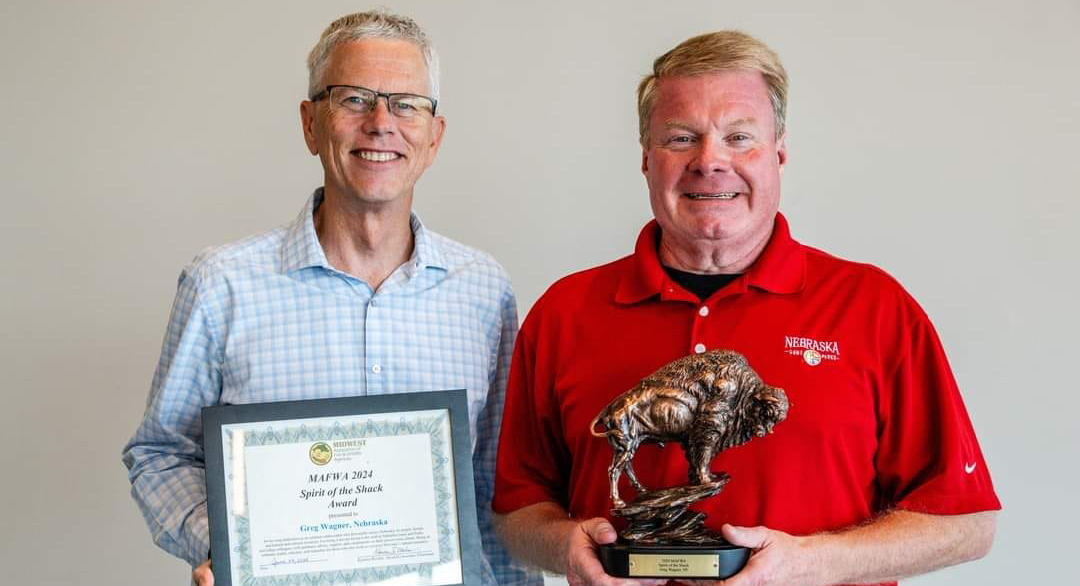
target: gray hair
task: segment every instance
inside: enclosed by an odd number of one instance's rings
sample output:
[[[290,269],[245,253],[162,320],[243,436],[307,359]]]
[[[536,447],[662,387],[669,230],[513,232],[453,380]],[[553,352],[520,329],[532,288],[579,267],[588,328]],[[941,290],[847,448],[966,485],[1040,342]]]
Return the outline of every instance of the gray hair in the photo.
[[[381,38],[406,40],[420,47],[427,68],[430,96],[437,101],[439,97],[439,59],[434,47],[423,29],[411,18],[391,13],[383,9],[377,9],[372,11],[350,14],[337,19],[324,30],[318,42],[308,55],[307,62],[309,74],[308,95],[309,99],[325,88],[319,87],[331,53],[337,45],[365,38]]]

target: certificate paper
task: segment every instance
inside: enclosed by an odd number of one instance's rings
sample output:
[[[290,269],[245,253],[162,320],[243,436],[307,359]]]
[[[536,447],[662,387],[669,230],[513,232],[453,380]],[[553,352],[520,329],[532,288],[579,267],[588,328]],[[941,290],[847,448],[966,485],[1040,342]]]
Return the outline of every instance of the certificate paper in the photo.
[[[210,500],[224,515],[210,507],[211,525],[222,525],[227,529],[228,563],[222,564],[218,539],[211,554],[216,578],[227,566],[230,584],[256,586],[363,584],[465,584],[452,427],[450,408],[218,423],[220,465],[223,481],[224,508]],[[321,401],[302,401],[295,404],[325,404]],[[207,465],[212,466],[208,444]]]

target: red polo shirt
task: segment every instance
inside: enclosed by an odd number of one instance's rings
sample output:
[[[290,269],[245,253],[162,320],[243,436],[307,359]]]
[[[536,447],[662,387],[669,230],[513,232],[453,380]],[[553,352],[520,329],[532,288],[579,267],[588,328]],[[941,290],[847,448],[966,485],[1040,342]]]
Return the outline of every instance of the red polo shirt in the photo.
[[[747,526],[761,525],[798,535],[847,527],[890,507],[935,514],[959,514],[1001,508],[940,341],[925,313],[893,278],[873,266],[838,259],[792,240],[785,218],[778,213],[770,242],[749,271],[702,302],[667,277],[656,256],[659,227],[652,221],[641,232],[634,255],[560,279],[537,301],[521,328],[512,365],[499,447],[493,509],[503,514],[543,500],[562,504],[575,518],[611,517],[607,470],[613,455],[607,440],[590,435],[589,423],[610,401],[671,360],[706,349],[733,349],[743,354],[765,382],[785,389],[790,402],[789,416],[770,435],[718,454],[710,467],[732,475],[723,492],[695,506],[709,514],[706,525],[716,530],[725,522]],[[687,484],[687,463],[678,445],[649,445],[640,448],[632,464],[645,487],[656,488]],[[635,494],[623,475],[619,493],[628,502]]]

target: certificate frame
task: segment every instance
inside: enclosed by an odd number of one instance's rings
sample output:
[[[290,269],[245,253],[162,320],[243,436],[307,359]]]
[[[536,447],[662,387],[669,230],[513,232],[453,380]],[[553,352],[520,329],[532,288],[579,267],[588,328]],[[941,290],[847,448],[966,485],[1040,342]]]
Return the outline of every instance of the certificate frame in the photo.
[[[449,421],[435,423],[449,438],[430,437],[444,452],[449,448],[449,462],[443,462],[432,447],[432,477],[453,484],[437,496],[437,505],[449,509],[453,516],[441,511],[436,530],[445,556],[457,540],[456,558],[462,581],[436,582],[455,586],[480,585],[482,548],[477,521],[471,451],[470,431],[465,389],[383,395],[210,406],[202,409],[206,472],[205,476],[213,569],[216,585],[237,586],[237,582],[248,584],[286,585],[292,583],[281,575],[259,578],[252,577],[252,546],[236,536],[235,517],[230,518],[229,491],[235,490],[228,467],[232,461],[231,428],[240,425],[265,426],[275,443],[282,435],[294,434],[280,443],[320,443],[318,433],[328,429],[342,437],[352,437],[381,439],[417,431],[409,428],[409,417],[427,412],[444,412]],[[390,564],[348,571],[285,574],[296,577],[296,584],[324,584],[368,582],[373,570],[379,579],[402,583],[399,573],[420,572],[415,584],[432,584],[429,567],[427,579],[423,578],[424,564]],[[387,422],[396,417],[400,423],[385,423],[389,426],[343,427],[339,423],[365,417]],[[266,489],[245,484],[246,480],[239,483],[244,494]],[[416,419],[414,424],[433,428],[430,419]],[[243,572],[237,580],[233,580],[234,571]],[[445,471],[446,463],[452,464],[452,472]]]

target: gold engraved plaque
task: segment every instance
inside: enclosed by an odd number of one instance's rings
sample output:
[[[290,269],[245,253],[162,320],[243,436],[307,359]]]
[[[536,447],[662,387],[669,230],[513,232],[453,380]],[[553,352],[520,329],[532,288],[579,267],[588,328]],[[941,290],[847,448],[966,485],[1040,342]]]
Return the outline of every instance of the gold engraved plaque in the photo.
[[[715,554],[633,554],[629,554],[629,577],[708,577],[717,575],[719,566],[719,556]]]

